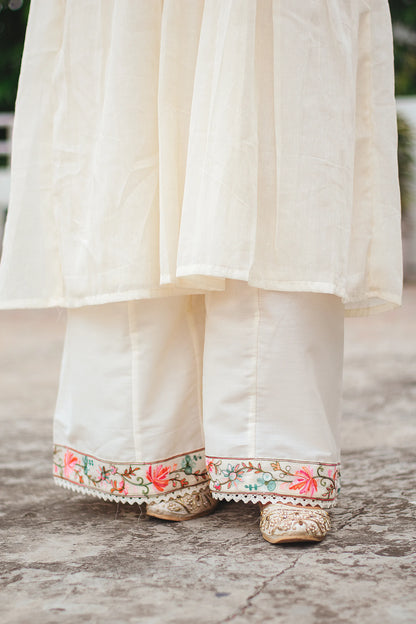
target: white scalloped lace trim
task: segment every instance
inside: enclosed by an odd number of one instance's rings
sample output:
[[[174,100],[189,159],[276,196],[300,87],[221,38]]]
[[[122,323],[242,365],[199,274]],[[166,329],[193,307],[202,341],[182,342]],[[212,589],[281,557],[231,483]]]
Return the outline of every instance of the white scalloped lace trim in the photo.
[[[127,503],[131,505],[136,503],[140,505],[154,501],[161,502],[177,498],[184,495],[186,493],[192,493],[204,489],[208,489],[209,485],[206,481],[196,485],[179,489],[175,491],[163,494],[146,497],[139,496],[133,497],[109,494],[86,486],[80,486],[58,477],[53,477],[56,485],[63,487],[77,493],[80,493],[86,495],[91,495],[106,501],[119,502],[124,504]]]
[[[336,505],[336,501],[325,501],[279,495],[266,495],[247,493],[235,493],[237,494],[219,492],[211,490],[211,494],[214,499],[220,500],[249,503],[264,503],[262,504],[277,502],[295,504],[300,504],[304,506],[310,506],[324,508],[331,508]]]

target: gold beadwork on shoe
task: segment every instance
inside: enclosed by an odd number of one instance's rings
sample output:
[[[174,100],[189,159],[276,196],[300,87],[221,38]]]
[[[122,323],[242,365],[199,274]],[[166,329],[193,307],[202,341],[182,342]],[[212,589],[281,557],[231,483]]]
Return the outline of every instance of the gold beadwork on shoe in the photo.
[[[260,530],[264,539],[272,543],[294,542],[301,541],[321,541],[330,529],[330,520],[328,512],[323,509],[315,507],[300,507],[279,503],[265,505],[261,510]]]
[[[180,521],[187,520],[206,515],[212,512],[219,502],[213,499],[208,488],[189,493],[186,493],[181,496],[164,501],[155,501],[147,504],[146,510],[147,515],[167,520]]]

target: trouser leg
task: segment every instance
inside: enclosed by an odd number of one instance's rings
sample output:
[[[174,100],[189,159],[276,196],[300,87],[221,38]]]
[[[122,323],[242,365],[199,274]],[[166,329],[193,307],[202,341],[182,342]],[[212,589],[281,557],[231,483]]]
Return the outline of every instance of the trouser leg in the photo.
[[[67,326],[54,422],[54,471],[57,482],[73,489],[124,502],[142,502],[206,485],[206,475],[202,421],[201,377],[205,309],[203,296],[192,295],[96,305],[67,310]]]
[[[228,280],[226,291],[207,294],[203,378],[203,402],[206,455],[211,479],[210,486],[215,497],[221,499],[269,502],[275,500],[306,503],[329,507],[334,504],[339,485],[340,442],[339,425],[341,406],[344,330],[343,302],[335,296],[317,293],[267,291],[250,287],[244,282]]]

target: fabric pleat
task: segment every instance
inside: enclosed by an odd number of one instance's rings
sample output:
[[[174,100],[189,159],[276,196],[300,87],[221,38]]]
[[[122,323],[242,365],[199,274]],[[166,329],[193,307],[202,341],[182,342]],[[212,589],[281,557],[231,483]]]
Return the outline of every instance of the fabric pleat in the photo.
[[[150,0],[32,0],[19,84],[13,137],[11,195],[0,270],[0,308],[65,306],[70,307],[143,298],[224,290],[226,278],[242,280],[260,289],[331,293],[342,298],[346,315],[365,315],[400,305],[402,293],[402,249],[392,31],[388,0]]]

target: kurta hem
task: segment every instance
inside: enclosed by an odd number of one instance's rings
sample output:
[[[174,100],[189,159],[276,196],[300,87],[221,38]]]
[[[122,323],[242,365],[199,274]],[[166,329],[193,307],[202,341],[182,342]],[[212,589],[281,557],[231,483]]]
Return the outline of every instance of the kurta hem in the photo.
[[[314,282],[253,279],[247,280],[243,278],[241,272],[232,272],[222,271],[222,274],[213,270],[212,272],[200,273],[206,276],[224,277],[224,285],[201,289],[195,288],[167,287],[131,290],[124,292],[117,292],[77,297],[64,297],[60,296],[51,298],[0,299],[0,310],[15,309],[70,308],[76,308],[89,305],[97,305],[127,301],[175,296],[204,294],[215,291],[223,291],[225,287],[225,279],[234,279],[247,282],[250,286],[267,290],[298,292],[312,292],[335,295],[342,299],[345,317],[357,316],[368,316],[394,309],[402,305],[402,296],[397,294],[378,291],[371,292],[366,296],[351,298],[346,297],[344,288],[338,287],[332,283]],[[191,277],[196,275],[188,272],[177,276]],[[372,300],[381,302],[370,305]]]

